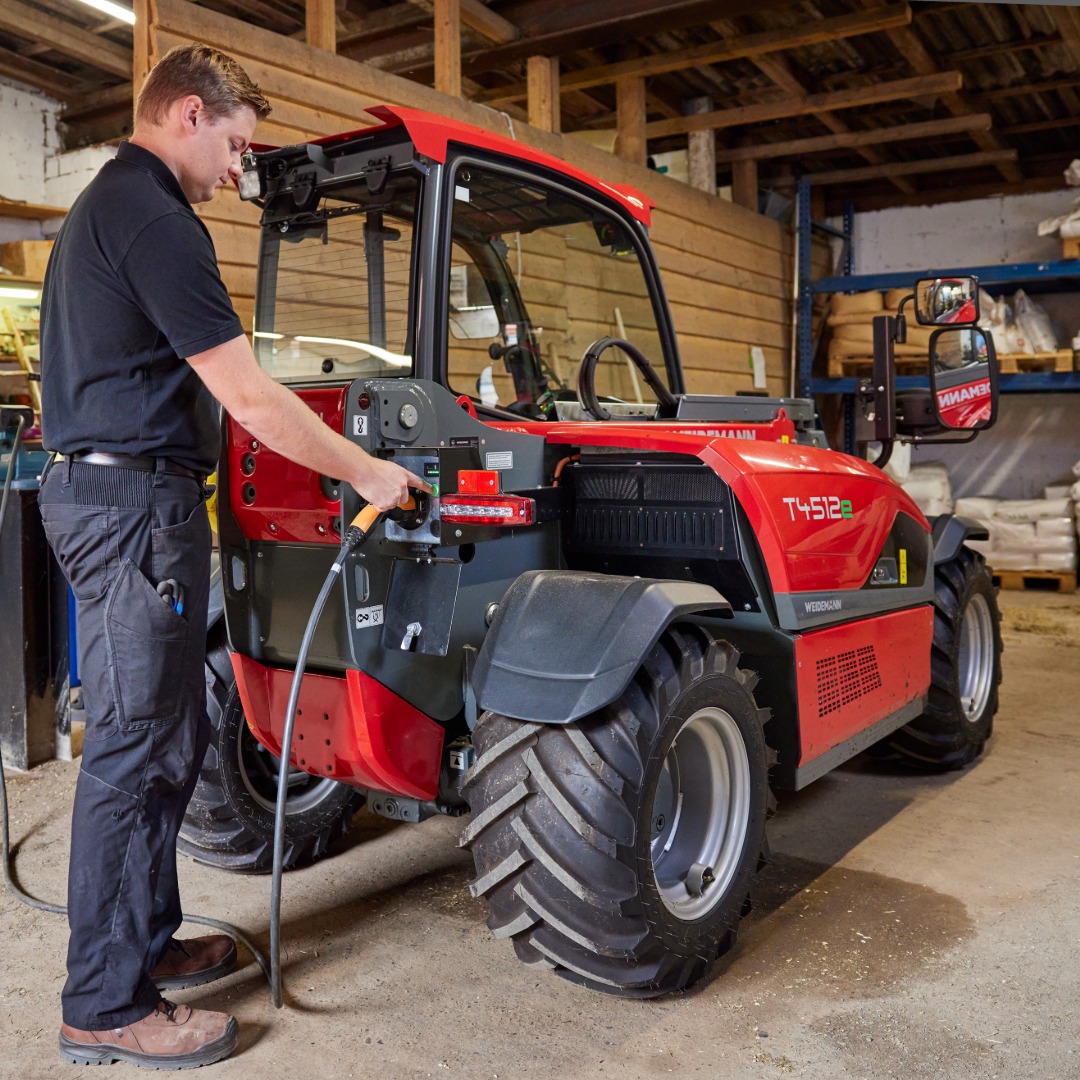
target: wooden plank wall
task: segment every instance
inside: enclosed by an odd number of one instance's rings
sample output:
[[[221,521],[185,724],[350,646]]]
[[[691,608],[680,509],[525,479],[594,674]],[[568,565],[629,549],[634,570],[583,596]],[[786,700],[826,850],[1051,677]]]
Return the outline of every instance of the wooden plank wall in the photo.
[[[789,231],[774,221],[570,138],[532,127],[518,120],[512,124],[514,136],[611,182],[632,184],[656,202],[651,236],[665,282],[690,392],[730,393],[751,388],[749,348],[759,344],[765,352],[770,394],[788,393],[791,322],[792,239]],[[405,105],[439,113],[507,136],[511,124],[503,114],[194,5],[184,0],[137,0],[136,86],[158,57],[174,45],[188,40],[204,41],[235,56],[271,99],[275,110],[255,137],[271,143],[289,143],[370,124],[363,108],[378,103]],[[249,327],[253,305],[258,211],[227,191],[200,210],[215,239],[223,275],[241,316]]]

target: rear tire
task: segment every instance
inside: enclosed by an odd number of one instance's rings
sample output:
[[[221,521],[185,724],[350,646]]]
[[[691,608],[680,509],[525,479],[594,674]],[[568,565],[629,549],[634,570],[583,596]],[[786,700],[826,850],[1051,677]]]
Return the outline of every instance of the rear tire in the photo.
[[[752,692],[757,677],[738,668],[738,651],[693,626],[667,630],[619,700],[578,722],[547,726],[485,712],[473,733],[478,756],[463,789],[474,815],[461,840],[472,851],[478,876],[469,888],[489,904],[488,924],[496,936],[511,938],[519,959],[594,989],[625,996],[649,997],[685,988],[708,977],[716,959],[734,945],[739,920],[749,909],[749,884],[763,861],[765,819],[771,804],[767,778],[771,756],[761,731],[768,712],[757,709]]]
[[[998,708],[998,689],[1001,679],[1001,641],[997,591],[982,556],[964,547],[956,558],[935,568],[934,630],[931,663],[931,681],[926,712],[884,740],[884,746],[906,764],[923,769],[939,770],[960,769],[979,757],[992,731],[993,718]]]
[[[178,850],[200,862],[222,869],[250,873],[270,872],[272,864],[274,815],[279,759],[260,745],[248,729],[235,680],[220,676],[229,671],[227,647],[222,644],[207,651],[207,707],[213,730],[198,782],[186,812],[177,843]],[[325,854],[328,844],[346,831],[356,810],[364,801],[363,794],[354,788],[295,769],[289,777],[290,792],[286,807],[284,867],[288,869],[311,862]]]

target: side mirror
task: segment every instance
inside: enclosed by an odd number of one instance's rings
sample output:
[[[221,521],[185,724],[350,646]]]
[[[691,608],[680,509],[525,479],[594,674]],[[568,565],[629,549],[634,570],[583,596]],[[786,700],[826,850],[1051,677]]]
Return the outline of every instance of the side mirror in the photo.
[[[952,430],[976,430],[988,428],[995,422],[998,396],[997,364],[992,337],[975,327],[937,329],[931,336],[929,371],[934,410],[942,427]]]
[[[917,322],[922,325],[952,325],[957,326],[972,325],[978,321],[978,283],[975,277],[957,278],[925,278],[917,280],[915,288],[915,313]]]

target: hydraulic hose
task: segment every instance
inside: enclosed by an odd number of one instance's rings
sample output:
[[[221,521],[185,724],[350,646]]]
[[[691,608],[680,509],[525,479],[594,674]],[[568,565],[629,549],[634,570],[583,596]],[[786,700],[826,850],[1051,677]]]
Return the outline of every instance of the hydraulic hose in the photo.
[[[365,542],[372,529],[385,512],[369,504],[359,512],[346,532],[339,552],[324,581],[312,610],[301,641],[289,694],[282,737],[275,813],[270,912],[270,980],[273,1005],[282,1008],[280,949],[280,914],[288,782],[293,731],[301,684],[312,639],[327,598],[338,580],[346,557]],[[410,496],[397,509],[408,512],[417,508],[416,497]]]
[[[62,915],[67,915],[68,907],[42,901],[26,893],[16,882],[13,869],[13,861],[10,849],[9,810],[3,760],[0,753],[0,835],[4,883],[9,891],[22,903],[34,909]],[[220,930],[247,948],[269,982],[270,978],[270,968],[264,955],[246,935],[236,927],[226,922],[208,917],[183,913],[182,917],[185,922],[206,926]],[[19,416],[14,436],[11,455],[0,500],[0,536],[5,523],[9,493],[26,423],[24,417]]]

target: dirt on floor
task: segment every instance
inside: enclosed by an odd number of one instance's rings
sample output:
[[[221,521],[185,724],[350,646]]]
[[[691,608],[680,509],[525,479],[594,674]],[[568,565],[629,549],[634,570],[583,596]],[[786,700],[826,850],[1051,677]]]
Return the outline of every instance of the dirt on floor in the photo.
[[[463,822],[444,819],[399,828],[363,813],[335,856],[285,877],[283,907],[287,1008],[274,1011],[260,970],[244,951],[238,971],[211,987],[177,993],[177,999],[232,1011],[243,1033],[237,1054],[199,1076],[269,1080],[336,1080],[340,1078],[619,1078],[696,1077],[732,1080],[923,1080],[1077,1080],[1080,1070],[1080,824],[1077,797],[1080,762],[1080,596],[1003,591],[1004,681],[994,735],[982,760],[962,772],[916,776],[860,757],[796,794],[785,794],[771,828],[773,860],[761,875],[754,910],[713,982],[690,993],[656,1001],[628,1001],[595,994],[518,963],[509,945],[490,936],[483,904],[468,895],[471,861],[455,844]],[[66,933],[63,918],[26,908],[0,891],[0,1077],[24,1080],[73,1077],[78,1069],[60,1062],[56,1046]],[[78,763],[53,762],[8,779],[18,880],[37,896],[63,901],[69,812]],[[183,859],[185,908],[236,923],[266,948],[269,879],[226,875]],[[115,1065],[116,1075],[137,1075],[130,1065]]]

